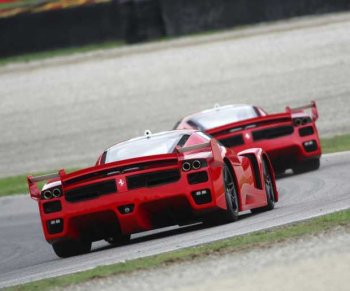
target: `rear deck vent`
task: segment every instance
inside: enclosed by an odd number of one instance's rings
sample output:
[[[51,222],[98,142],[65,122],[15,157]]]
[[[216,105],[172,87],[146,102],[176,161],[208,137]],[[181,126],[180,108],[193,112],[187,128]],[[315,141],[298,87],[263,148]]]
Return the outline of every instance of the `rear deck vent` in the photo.
[[[244,144],[244,142],[242,134],[237,135],[233,136],[232,136],[228,138],[223,139],[219,139],[220,142],[226,147],[232,147],[242,145]]]
[[[102,195],[114,193],[117,191],[116,186],[115,180],[107,180],[109,181],[105,181],[81,187],[71,190],[67,191],[65,195],[66,200],[70,202],[77,202],[83,200],[91,199],[96,198]]]
[[[266,139],[272,139],[280,137],[289,135],[293,133],[294,132],[294,128],[291,126],[282,126],[280,127],[271,128],[260,130],[255,131],[252,133],[253,135],[254,142],[255,141]]]
[[[180,174],[179,170],[165,170],[167,171],[163,171],[147,173],[138,175],[135,175],[127,177],[127,181],[128,187],[129,190],[137,188],[146,187],[151,187],[174,182],[178,181],[180,178]]]

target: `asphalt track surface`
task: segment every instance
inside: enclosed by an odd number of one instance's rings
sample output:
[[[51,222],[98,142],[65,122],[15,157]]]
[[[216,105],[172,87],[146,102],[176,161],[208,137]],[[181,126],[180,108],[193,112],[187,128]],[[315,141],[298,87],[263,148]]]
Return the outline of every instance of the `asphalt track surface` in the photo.
[[[286,105],[298,106],[314,98],[318,103],[321,117],[318,123],[321,136],[350,132],[350,32],[350,13],[344,13],[258,26],[235,31],[122,48],[39,62],[0,67],[0,177],[59,168],[92,165],[102,150],[119,141],[142,134],[146,128],[155,131],[171,129],[177,120],[187,114],[211,107],[215,104],[250,103],[263,106],[269,112],[282,111]]]
[[[141,134],[146,128],[155,131],[170,129],[177,119],[189,113],[210,107],[214,104],[251,103],[263,106],[269,111],[279,111],[287,104],[298,106],[313,99],[318,102],[321,118],[318,123],[321,135],[350,132],[350,33],[350,14],[345,13],[290,21],[208,36],[191,37],[173,41],[118,49],[22,65],[13,65],[0,68],[0,177],[57,168],[93,164],[100,151],[115,142]],[[161,232],[134,236],[131,244],[113,249],[104,243],[93,244],[93,253],[68,259],[58,259],[43,238],[36,204],[26,196],[0,198],[0,288],[6,286],[93,268],[97,266],[164,252],[301,220],[350,207],[350,187],[348,180],[350,153],[324,156],[320,171],[297,176],[289,175],[277,181],[282,199],[274,211],[257,215],[243,214],[238,222],[206,229],[199,225],[180,229],[172,228]]]
[[[70,273],[93,268],[102,265],[109,264],[179,249],[268,228],[298,221],[340,210],[350,208],[350,184],[348,183],[350,167],[350,152],[327,155],[323,156],[320,170],[300,175],[288,174],[278,180],[278,185],[281,199],[273,211],[253,215],[248,212],[242,214],[237,222],[214,227],[206,228],[201,225],[197,225],[181,228],[175,227],[161,230],[161,232],[149,232],[133,236],[130,244],[120,247],[110,247],[106,242],[93,243],[93,250],[90,254],[64,259],[57,258],[50,247],[43,238],[36,203],[27,196],[10,197],[0,199],[0,288],[11,285]]]

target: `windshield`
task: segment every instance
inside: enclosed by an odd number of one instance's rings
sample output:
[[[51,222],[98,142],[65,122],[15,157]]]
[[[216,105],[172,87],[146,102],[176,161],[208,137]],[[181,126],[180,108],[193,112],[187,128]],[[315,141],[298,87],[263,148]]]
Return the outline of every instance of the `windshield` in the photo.
[[[131,140],[118,144],[114,146],[107,150],[105,159],[105,163],[108,163],[132,158],[149,156],[153,155],[173,153],[176,147],[185,133],[174,132],[169,133],[163,133],[152,135],[148,137],[144,137]]]
[[[206,130],[221,126],[227,124],[244,120],[257,117],[257,113],[253,107],[248,105],[244,105],[240,106],[234,107],[233,106],[221,108],[200,113],[192,118],[189,122],[192,122],[198,125],[202,130]]]

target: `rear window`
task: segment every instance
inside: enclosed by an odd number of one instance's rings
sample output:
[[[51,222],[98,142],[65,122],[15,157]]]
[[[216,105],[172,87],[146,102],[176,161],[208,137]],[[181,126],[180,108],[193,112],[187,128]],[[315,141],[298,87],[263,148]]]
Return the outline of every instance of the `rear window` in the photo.
[[[240,121],[257,117],[258,115],[254,107],[247,105],[237,106],[237,107],[233,106],[220,108],[204,112],[203,112],[192,118],[188,123],[192,122],[192,123],[196,124],[198,128],[202,130],[206,130],[222,126],[226,124],[232,123]]]
[[[105,163],[109,163],[133,158],[155,155],[173,153],[175,150],[175,148],[178,144],[183,142],[183,140],[187,135],[182,133],[174,132],[164,133],[152,135],[127,141],[116,145],[107,150],[105,156]]]

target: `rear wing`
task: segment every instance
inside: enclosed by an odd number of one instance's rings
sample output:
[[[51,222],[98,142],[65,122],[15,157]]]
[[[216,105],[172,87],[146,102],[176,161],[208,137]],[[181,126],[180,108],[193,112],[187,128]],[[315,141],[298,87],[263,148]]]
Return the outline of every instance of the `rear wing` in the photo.
[[[205,132],[215,137],[226,134],[243,131],[250,128],[255,128],[260,126],[271,125],[278,123],[292,123],[292,119],[291,112],[285,112],[281,113],[271,114],[265,116],[261,116],[240,121],[228,124],[208,130]]]
[[[176,150],[180,153],[182,153],[199,150],[207,148],[211,148],[210,149],[213,155],[214,161],[219,162],[219,164],[222,159],[221,156],[221,152],[220,147],[215,140],[216,139],[212,139],[208,142],[207,142],[191,146],[179,148],[177,146]]]
[[[178,164],[178,156],[175,152],[170,154],[162,154],[150,156],[142,157],[138,157],[121,161],[118,161],[90,167],[75,171],[71,173],[65,174],[60,174],[60,176],[63,187],[67,186],[68,187],[79,184],[84,182],[102,178],[112,175],[135,171],[139,170],[146,167],[151,168],[165,167]]]
[[[303,106],[292,108],[288,106],[286,107],[286,111],[290,113],[296,113],[301,112],[307,109],[311,109],[311,112],[313,121],[315,121],[319,118],[317,106],[315,101],[311,101],[311,103]]]
[[[211,146],[211,143],[209,142],[205,143],[204,143],[191,146],[179,148],[176,148],[176,150],[180,153],[181,153],[197,150],[203,149]]]
[[[64,170],[60,170],[60,171],[56,173],[52,173],[44,175],[37,176],[33,177],[34,176],[29,176],[27,177],[27,181],[31,198],[35,200],[37,200],[40,198],[41,192],[39,188],[37,183],[40,182],[49,180],[59,178],[60,176],[65,174]]]

